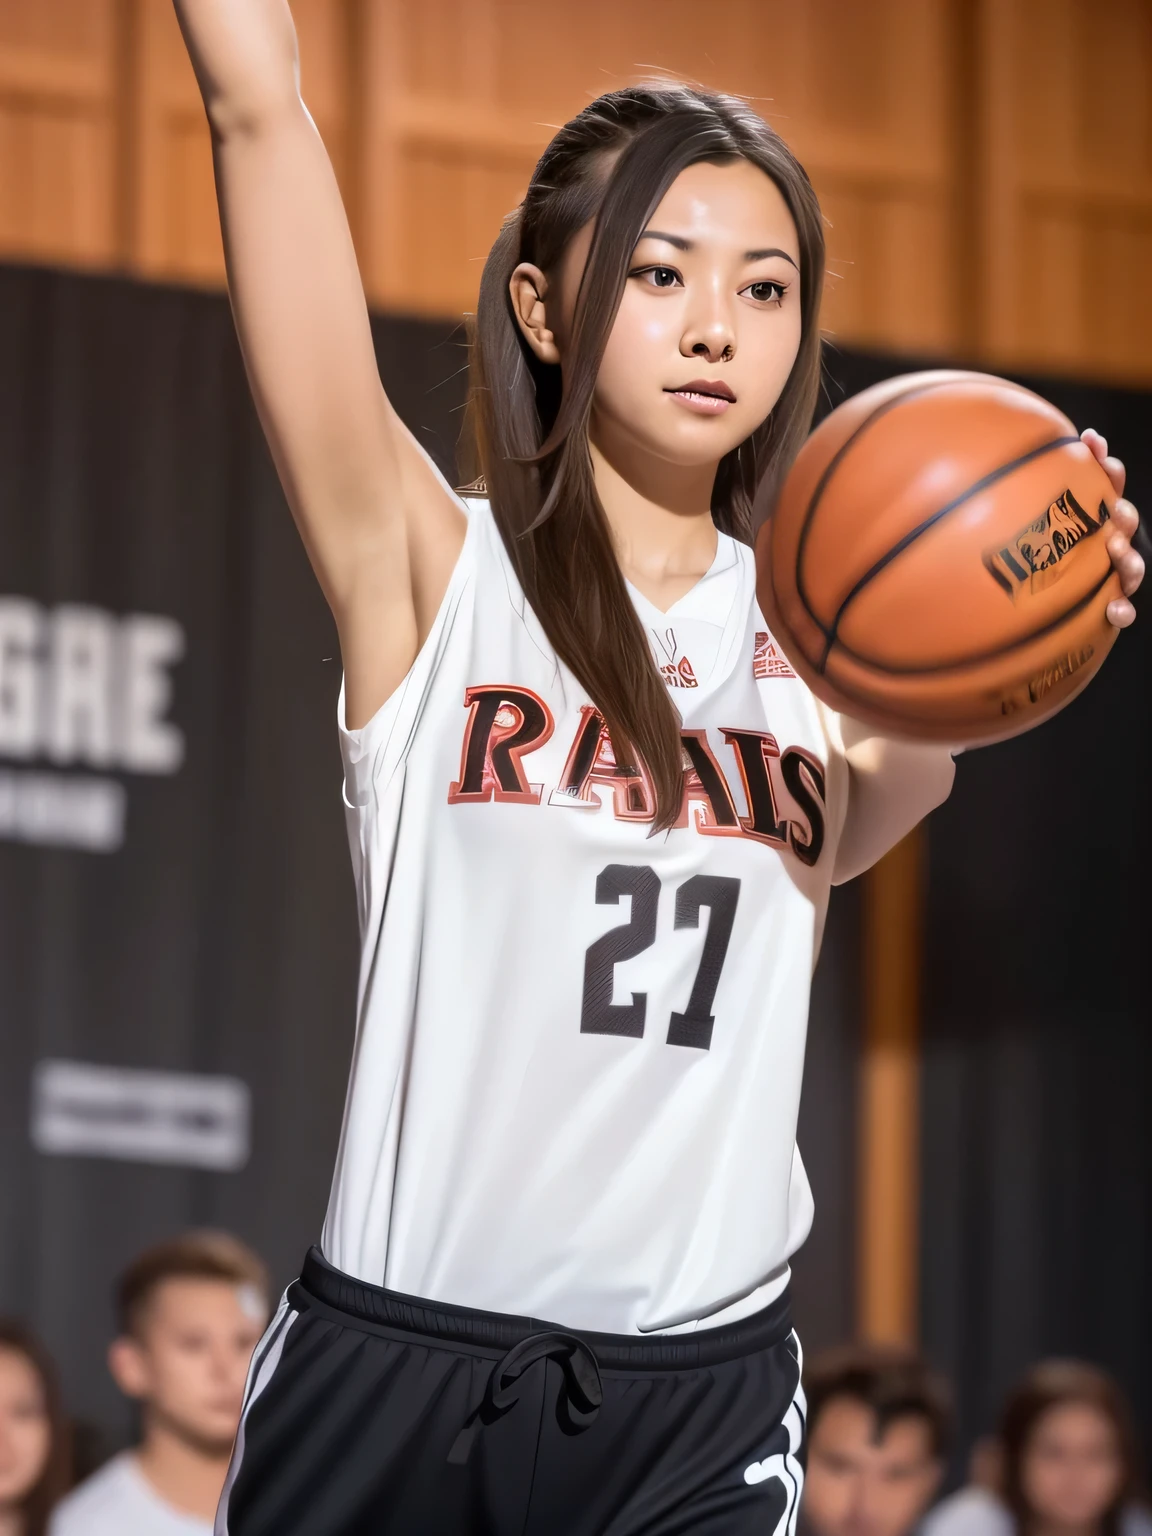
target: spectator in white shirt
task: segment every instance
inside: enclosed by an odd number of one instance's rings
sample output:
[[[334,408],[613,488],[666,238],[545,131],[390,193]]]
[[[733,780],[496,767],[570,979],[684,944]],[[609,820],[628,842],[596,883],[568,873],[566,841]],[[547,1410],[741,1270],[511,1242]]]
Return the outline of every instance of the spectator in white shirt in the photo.
[[[50,1527],[50,1536],[210,1536],[238,1422],[248,1363],[269,1315],[268,1273],[254,1252],[224,1233],[194,1232],[150,1249],[136,1259],[121,1278],[117,1294],[119,1334],[109,1350],[109,1367],[120,1390],[141,1404],[142,1439],[137,1447],[114,1458],[60,1503]]]
[[[938,1504],[925,1521],[922,1536],[1152,1536],[1152,1519],[1139,1502],[1138,1456],[1130,1412],[1119,1386],[1102,1370],[1083,1362],[1054,1360],[1035,1365],[1007,1398],[1000,1425],[996,1475],[983,1486],[970,1486]]]

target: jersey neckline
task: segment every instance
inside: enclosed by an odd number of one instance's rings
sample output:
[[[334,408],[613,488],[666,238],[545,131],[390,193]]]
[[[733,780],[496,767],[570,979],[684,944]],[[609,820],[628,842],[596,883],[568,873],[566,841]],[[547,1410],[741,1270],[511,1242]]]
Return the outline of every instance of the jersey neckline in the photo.
[[[639,608],[645,609],[658,620],[670,621],[677,619],[697,618],[717,623],[710,613],[700,611],[702,607],[708,606],[716,580],[731,570],[739,561],[738,543],[729,535],[717,528],[717,547],[712,563],[702,576],[666,610],[661,609],[649,599],[625,576],[625,586],[634,604]]]
[[[678,624],[702,623],[715,625],[721,632],[713,663],[708,673],[698,679],[699,689],[693,691],[693,702],[697,703],[716,689],[730,674],[738,658],[747,632],[748,616],[748,584],[753,580],[751,551],[727,534],[717,529],[717,553],[709,569],[694,586],[665,612],[656,607],[625,578],[626,587],[642,626],[655,633]]]

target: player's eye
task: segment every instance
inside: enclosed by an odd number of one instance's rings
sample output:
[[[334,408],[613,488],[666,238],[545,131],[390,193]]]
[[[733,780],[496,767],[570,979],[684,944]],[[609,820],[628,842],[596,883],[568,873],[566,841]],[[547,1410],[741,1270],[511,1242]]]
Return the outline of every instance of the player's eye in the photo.
[[[773,303],[778,304],[782,301],[789,285],[775,280],[758,280],[741,291],[757,302],[765,304]]]
[[[644,268],[635,269],[629,276],[640,278],[653,287],[663,289],[669,289],[681,284],[680,274],[674,268],[656,265]]]

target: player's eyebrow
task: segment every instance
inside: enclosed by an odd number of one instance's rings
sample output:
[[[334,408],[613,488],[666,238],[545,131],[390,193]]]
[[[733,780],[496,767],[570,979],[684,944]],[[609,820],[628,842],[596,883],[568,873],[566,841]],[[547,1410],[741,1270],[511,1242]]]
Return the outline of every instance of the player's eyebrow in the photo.
[[[745,261],[752,262],[773,257],[780,257],[789,262],[795,269],[799,270],[795,261],[787,252],[779,248],[767,248],[760,250],[745,251]]]
[[[675,248],[686,252],[693,249],[693,242],[683,237],[651,229],[646,229],[639,238],[658,240],[670,244]]]
[[[663,241],[686,253],[694,248],[694,242],[684,237],[647,228],[639,238]],[[772,247],[744,252],[744,261],[753,262],[773,257],[781,257],[798,270],[797,263],[787,252],[779,248]]]

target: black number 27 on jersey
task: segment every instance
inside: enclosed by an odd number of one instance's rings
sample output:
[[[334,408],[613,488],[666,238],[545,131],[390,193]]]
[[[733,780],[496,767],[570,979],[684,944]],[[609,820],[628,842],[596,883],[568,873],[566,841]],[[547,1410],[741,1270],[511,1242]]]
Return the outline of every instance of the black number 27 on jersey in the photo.
[[[623,895],[632,899],[629,921],[612,929],[591,944],[586,953],[580,1030],[585,1033],[643,1037],[647,1010],[647,993],[632,993],[631,1003],[613,1004],[614,966],[638,955],[655,943],[660,880],[651,867],[613,864],[600,871],[596,885],[596,904],[617,905]],[[668,1044],[709,1049],[714,1022],[712,1008],[731,936],[740,889],[739,879],[695,874],[676,890],[674,928],[699,928],[703,908],[710,909],[706,935],[698,969],[684,1011],[671,1013],[666,1036]]]

